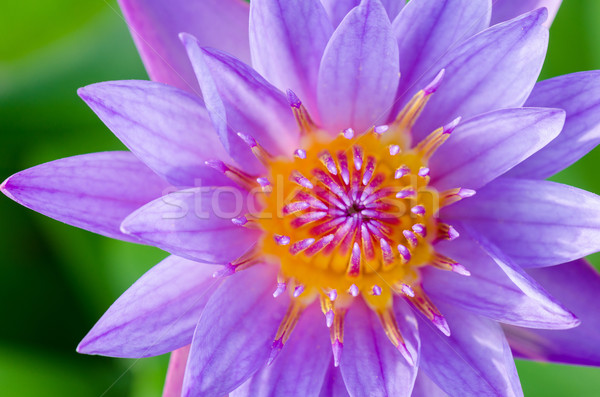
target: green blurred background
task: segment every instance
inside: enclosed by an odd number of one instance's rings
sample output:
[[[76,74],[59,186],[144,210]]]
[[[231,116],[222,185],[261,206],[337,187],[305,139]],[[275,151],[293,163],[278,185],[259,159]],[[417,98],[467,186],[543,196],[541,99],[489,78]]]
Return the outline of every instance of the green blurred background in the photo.
[[[160,395],[168,360],[167,356],[137,360],[115,359],[78,355],[74,350],[81,339],[113,301],[144,272],[167,255],[157,249],[129,244],[94,235],[46,218],[22,207],[4,197],[0,197],[0,263],[0,396],[126,396],[149,397]],[[20,2],[3,1],[0,7],[0,129],[2,136],[0,147],[0,181],[17,171],[43,162],[83,153],[124,148],[75,94],[77,88],[97,81],[147,78],[125,24],[114,1],[46,0],[24,0]],[[573,72],[600,68],[600,0],[565,0],[552,28],[548,56],[541,79]],[[517,364],[526,396],[598,396],[600,388],[600,369],[522,362]],[[600,194],[600,183],[597,172],[600,166],[600,150],[596,149],[577,164],[554,179]]]

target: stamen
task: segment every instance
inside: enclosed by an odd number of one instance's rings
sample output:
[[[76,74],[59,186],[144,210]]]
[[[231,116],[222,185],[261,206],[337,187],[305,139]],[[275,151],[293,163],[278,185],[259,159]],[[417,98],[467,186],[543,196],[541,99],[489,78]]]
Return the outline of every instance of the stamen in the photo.
[[[427,167],[421,167],[419,170],[418,175],[422,177],[425,177],[429,175],[430,171],[431,170]]]
[[[301,159],[305,159],[307,158],[307,154],[305,150],[303,149],[298,149],[294,151],[294,155],[299,158]]]
[[[389,126],[387,125],[380,125],[374,127],[374,132],[378,134],[382,134],[388,131],[389,130]]]
[[[237,134],[250,148],[252,152],[258,160],[266,166],[269,166],[273,159],[273,156],[268,153],[262,146],[258,144],[254,137],[238,132]]]
[[[331,327],[333,324],[334,319],[335,315],[333,310],[330,310],[325,314],[326,318],[326,324],[328,328],[332,328]]]
[[[296,298],[300,296],[304,291],[305,290],[305,286],[301,284],[300,284],[296,286],[293,293],[294,298]]]
[[[382,288],[380,286],[376,285],[375,284],[372,288],[372,294],[376,296],[380,296],[382,292]]]
[[[417,120],[433,93],[438,89],[445,72],[443,68],[430,84],[420,91],[416,93],[413,97],[399,113],[392,126],[395,130],[402,131],[409,131]]]
[[[354,130],[351,128],[346,128],[342,133],[345,138],[349,140],[353,138],[355,134]]]
[[[398,250],[400,255],[401,262],[403,265],[407,263],[411,260],[411,254],[409,249],[405,246],[401,244],[400,243],[397,247]]]
[[[400,151],[401,150],[399,145],[390,145],[389,147],[389,151],[390,155],[394,156],[398,154]]]
[[[438,223],[437,238],[451,241],[454,240],[460,236],[460,235],[453,226],[443,223]]]
[[[330,234],[320,239],[314,244],[305,251],[305,254],[310,257],[316,254],[328,245],[334,238],[334,234]]]
[[[243,226],[247,224],[249,220],[244,216],[239,216],[241,217],[232,218],[231,220],[234,224],[239,226]]]
[[[357,297],[359,295],[360,291],[357,285],[356,284],[352,284],[349,289],[350,294],[354,297]]]
[[[412,227],[412,229],[417,235],[423,237],[421,238],[425,238],[427,235],[427,230],[424,224],[414,224]]]
[[[410,169],[408,166],[404,165],[400,166],[395,172],[395,179],[400,179],[410,173]]]
[[[418,244],[418,240],[417,237],[413,231],[409,230],[404,230],[402,233],[406,239],[410,247],[410,248],[414,249]],[[398,247],[399,251],[400,249],[400,244]],[[402,256],[402,251],[401,254]]]
[[[395,197],[398,198],[402,199],[407,198],[412,198],[416,197],[417,193],[414,188],[410,187],[405,187],[397,193]]]
[[[394,263],[394,257],[393,252],[390,246],[387,241],[383,238],[382,238],[378,241],[380,241],[380,246],[382,253],[383,265],[383,269],[386,270],[390,268]]]
[[[442,81],[445,74],[445,69],[441,69],[436,76],[433,81],[428,84],[423,90],[426,95],[428,95],[432,94],[437,91],[437,90],[441,84]]]
[[[328,328],[331,328],[335,315],[333,302],[325,296],[324,295],[320,295],[320,301],[321,309],[326,318],[326,323]]]
[[[413,286],[414,297],[408,297],[407,300],[411,303],[421,312],[443,333],[447,336],[450,336],[450,330],[447,323],[445,319],[435,305],[431,301],[422,289],[421,287]]]
[[[256,185],[255,179],[251,176],[242,171],[219,160],[209,160],[205,161],[205,165],[209,166],[217,171],[224,173],[226,177],[227,177],[239,185],[245,188],[249,191],[253,189]]]
[[[353,156],[354,164],[356,171],[358,171],[362,168],[363,158],[363,152],[361,147],[356,145],[354,146],[353,147]]]
[[[315,238],[308,238],[299,241],[295,243],[290,247],[289,252],[293,255],[295,255],[305,250],[306,249],[315,242]]]
[[[367,163],[364,172],[362,181],[363,185],[367,185],[373,174],[375,169],[375,158],[371,156],[370,155],[367,159]]]
[[[421,215],[421,216],[425,214],[425,209],[423,205],[417,205],[411,208],[411,212],[417,215]]]
[[[275,359],[289,338],[293,330],[296,325],[301,314],[305,308],[304,304],[299,300],[293,299],[279,327],[272,345],[271,353],[267,365],[270,365]]]
[[[420,153],[424,160],[429,159],[442,144],[448,139],[450,135],[455,129],[461,121],[461,117],[458,117],[443,127],[439,128],[434,131],[417,145],[415,149],[418,153]]]
[[[287,215],[305,210],[309,208],[310,208],[310,204],[306,201],[297,201],[284,206],[282,210],[284,215]]]
[[[456,188],[445,191],[440,194],[440,207],[444,207],[450,205],[459,201],[465,198],[473,197],[476,193],[476,190],[461,188]]]
[[[287,90],[287,94],[288,100],[301,133],[307,134],[314,130],[318,128],[313,121],[310,116],[308,112],[300,100],[295,93],[291,90]]]
[[[386,309],[388,310],[378,311],[377,314],[386,334],[387,337],[401,354],[410,366],[415,366],[415,361],[410,353],[407,348],[404,340],[400,332],[397,322],[396,317],[392,309]]]
[[[291,173],[290,178],[290,180],[298,184],[299,185],[308,189],[313,189],[314,185],[305,177],[299,172],[295,170]]]
[[[338,171],[335,162],[328,151],[324,151],[320,153],[319,158],[323,164],[332,175],[337,175]]]
[[[337,155],[341,175],[343,180],[346,185],[348,185],[350,181],[350,177],[348,165],[348,161],[346,153],[344,151],[340,151]]]
[[[334,312],[334,318],[332,326],[330,329],[330,333],[332,345],[332,349],[334,358],[334,366],[338,367],[340,363],[341,355],[343,347],[343,335],[344,321],[346,313],[346,309],[336,309]]]
[[[360,274],[361,252],[361,250],[359,245],[356,241],[353,246],[352,252],[349,263],[347,273],[349,277],[358,277]],[[353,286],[357,287],[353,283]],[[357,295],[352,294],[355,296]],[[352,291],[352,286],[351,289]]]
[[[436,252],[431,259],[431,265],[439,269],[452,271],[458,274],[465,276],[470,276],[471,274],[466,268],[454,260],[446,256],[442,255]]]
[[[287,236],[275,234],[273,237],[277,244],[280,245],[284,246],[289,244],[291,240],[289,236]]]
[[[285,283],[278,283],[277,286],[276,290],[273,293],[273,297],[276,298],[282,294],[284,292],[285,292],[287,284]]]
[[[332,289],[328,294],[329,299],[333,302],[334,301],[337,299],[337,291],[334,289]]]
[[[235,260],[225,265],[222,269],[217,271],[213,274],[213,278],[217,278],[226,277],[232,275],[237,272],[248,268],[260,262],[259,260],[261,255],[261,252],[257,245],[253,245],[243,254]]]
[[[260,177],[256,179],[256,180],[261,187],[261,190],[266,193],[268,193],[272,192],[272,187],[269,180],[268,179],[263,177]]]
[[[413,289],[408,285],[403,283],[400,287],[400,292],[405,295],[409,297],[414,297],[415,295],[415,293]]]

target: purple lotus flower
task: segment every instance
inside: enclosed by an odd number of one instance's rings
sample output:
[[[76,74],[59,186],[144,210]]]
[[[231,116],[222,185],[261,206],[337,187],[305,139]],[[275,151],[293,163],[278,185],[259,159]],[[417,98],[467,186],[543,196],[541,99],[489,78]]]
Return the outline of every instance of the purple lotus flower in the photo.
[[[578,160],[600,141],[600,72],[583,72],[536,83],[547,48],[549,13],[554,15],[561,1],[497,1],[493,8],[490,0],[413,0],[408,3],[388,0],[253,0],[250,7],[235,0],[157,2],[122,0],[122,7],[153,81],[104,82],[80,89],[79,95],[132,152],[97,153],[59,160],[20,172],[3,182],[2,191],[17,202],[56,219],[110,237],[157,246],[173,254],[146,273],[112,305],[77,348],[82,353],[122,357],[146,357],[173,351],[164,395],[233,396],[350,396],[523,395],[512,356],[586,365],[600,365],[600,320],[593,305],[600,296],[600,277],[582,257],[600,249],[600,198],[588,192],[543,180]]]

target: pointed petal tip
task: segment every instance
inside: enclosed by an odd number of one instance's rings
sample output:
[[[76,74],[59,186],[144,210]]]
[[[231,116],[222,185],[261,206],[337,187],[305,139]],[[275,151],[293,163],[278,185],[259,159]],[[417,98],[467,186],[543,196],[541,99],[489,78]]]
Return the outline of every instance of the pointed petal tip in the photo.
[[[182,43],[186,46],[191,43],[195,43],[198,41],[197,40],[193,35],[186,32],[180,32],[178,35],[179,38]]]
[[[18,201],[14,195],[10,192],[10,188],[8,187],[7,186],[9,182],[13,177],[15,175],[12,175],[4,180],[0,186],[0,191],[9,198],[14,201],[18,202]]]

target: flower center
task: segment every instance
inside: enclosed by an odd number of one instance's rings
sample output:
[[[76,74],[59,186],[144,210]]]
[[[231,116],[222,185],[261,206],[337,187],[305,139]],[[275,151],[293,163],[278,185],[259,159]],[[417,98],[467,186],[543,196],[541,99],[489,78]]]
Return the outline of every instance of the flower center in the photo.
[[[394,289],[400,291],[403,285],[410,285],[418,278],[414,269],[433,261],[432,241],[437,237],[438,222],[436,217],[439,198],[437,191],[429,186],[429,172],[423,155],[415,149],[408,149],[396,144],[388,144],[383,136],[375,130],[356,137],[349,130],[333,140],[328,135],[318,133],[306,136],[302,146],[306,148],[293,159],[278,159],[271,164],[269,179],[273,191],[265,198],[265,207],[258,221],[265,233],[260,243],[262,254],[271,256],[281,264],[282,279],[294,280],[295,288],[300,287],[306,294],[347,292],[356,297],[360,292],[372,306],[387,306]]]
[[[402,296],[445,334],[450,332],[444,317],[421,288],[420,267],[431,266],[469,276],[469,272],[455,261],[436,252],[434,248],[436,242],[443,239],[452,240],[459,236],[456,230],[438,219],[438,209],[474,194],[472,190],[457,188],[439,192],[430,185],[429,159],[455,128],[460,118],[438,129],[416,145],[412,145],[410,131],[430,97],[436,90],[444,73],[443,69],[432,83],[416,94],[389,125],[377,126],[360,135],[348,128],[336,137],[316,126],[295,94],[288,92],[288,98],[302,134],[300,147],[292,158],[271,156],[251,137],[238,133],[269,171],[258,179],[221,162],[206,163],[253,192],[259,185],[261,193],[258,198],[261,205],[259,212],[233,219],[234,224],[262,229],[262,238],[247,253],[221,270],[215,275],[227,275],[257,263],[272,263],[280,266],[274,298],[288,290],[292,297],[288,311],[282,321],[273,343],[272,360],[286,342],[305,307],[318,298],[330,330],[335,364],[338,365],[343,343],[343,324],[346,312],[355,298],[361,296],[377,315],[388,337],[409,363],[414,364],[401,335],[392,307],[393,295]]]

